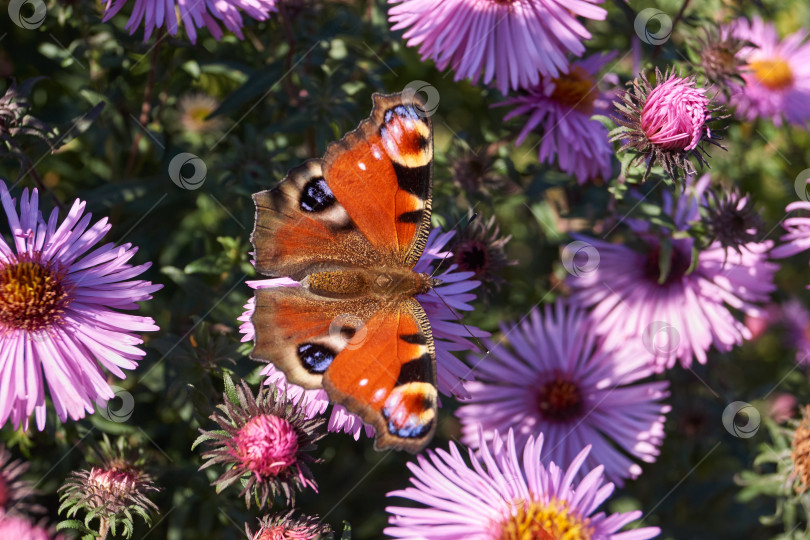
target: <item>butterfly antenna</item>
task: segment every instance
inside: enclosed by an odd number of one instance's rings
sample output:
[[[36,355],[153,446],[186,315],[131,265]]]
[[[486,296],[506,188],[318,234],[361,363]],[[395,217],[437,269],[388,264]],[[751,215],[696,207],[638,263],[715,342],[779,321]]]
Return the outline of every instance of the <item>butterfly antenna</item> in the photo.
[[[483,345],[482,341],[471,332],[466,324],[462,320],[458,313],[447,303],[439,292],[434,288],[433,290],[436,294],[436,295],[444,304],[450,311],[456,319],[456,320],[465,330],[468,334],[471,340],[476,346],[481,354],[489,354],[490,351]]]

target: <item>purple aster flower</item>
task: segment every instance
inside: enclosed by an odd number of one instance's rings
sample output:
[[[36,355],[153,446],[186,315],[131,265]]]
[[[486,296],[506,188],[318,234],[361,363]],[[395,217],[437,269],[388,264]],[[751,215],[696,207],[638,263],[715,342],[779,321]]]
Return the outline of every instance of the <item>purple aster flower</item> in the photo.
[[[784,220],[782,225],[789,232],[780,239],[782,243],[772,250],[772,256],[776,258],[782,258],[789,257],[802,252],[810,248],[810,217],[802,216],[794,216]],[[788,213],[799,210],[810,211],[810,202],[804,201],[797,201],[787,205],[785,211]]]
[[[481,338],[490,335],[480,329],[458,323],[459,312],[474,309],[469,303],[477,297],[472,291],[479,286],[481,282],[470,279],[475,275],[473,271],[461,272],[455,263],[449,264],[453,259],[452,251],[443,251],[454,235],[455,231],[444,233],[435,228],[429,235],[423,255],[413,268],[414,272],[432,274],[438,267],[435,263],[448,265],[445,271],[436,275],[442,284],[417,297],[429,319],[433,334],[437,367],[438,389],[447,395],[465,398],[470,396],[460,381],[469,375],[469,368],[452,353],[469,350],[474,346],[469,338]],[[268,377],[267,384],[273,383],[297,400],[304,395],[304,406],[308,419],[323,413],[330,402],[325,390],[309,390],[287,383],[284,374],[270,364],[261,373]],[[329,431],[351,433],[357,440],[364,425],[361,419],[340,405],[334,405],[328,427]],[[251,318],[255,309],[255,298],[251,298],[245,305],[245,311],[238,319],[243,323],[240,327],[243,342],[254,340],[255,334]],[[283,286],[298,287],[299,283],[290,277],[247,281],[248,286],[255,289]],[[371,426],[364,426],[368,437],[375,432]]]
[[[7,244],[0,236],[0,426],[10,419],[13,425],[27,428],[30,415],[35,412],[37,429],[44,429],[46,421],[45,383],[59,419],[79,419],[94,411],[93,402],[101,406],[114,396],[104,369],[121,379],[126,378],[123,369],[134,369],[145,353],[138,347],[143,341],[135,332],[159,330],[151,318],[122,313],[116,310],[133,310],[162,286],[147,281],[130,279],[150,268],[150,263],[134,266],[127,264],[137,251],[130,243],[115,247],[111,242],[89,252],[111,229],[105,217],[90,227],[91,215],[84,213],[85,203],[77,199],[60,226],[57,209],[45,221],[38,207],[38,190],[22,192],[19,212],[4,183],[0,181],[0,199],[11,229],[12,244]]]
[[[796,350],[796,362],[804,366],[810,365],[810,313],[798,299],[794,298],[782,305],[781,314],[781,319],[784,325],[786,333],[786,345],[790,348]]]
[[[773,24],[756,17],[751,21],[741,18],[731,25],[732,36],[752,44],[741,48],[737,55],[748,64],[740,69],[744,84],[732,84],[730,103],[740,118],[750,121],[758,117],[771,118],[775,125],[780,126],[784,118],[790,124],[806,126],[810,120],[810,42],[806,41],[807,31],[800,30],[780,40]]]
[[[644,540],[657,536],[661,531],[654,526],[622,532],[618,530],[642,516],[640,511],[607,515],[603,512],[594,513],[612,494],[615,485],[605,482],[602,465],[593,469],[575,485],[574,481],[587,458],[590,447],[583,448],[570,463],[563,464],[564,469],[552,462],[546,466],[540,460],[544,443],[543,434],[528,438],[519,458],[513,433],[510,429],[505,444],[499,435],[492,444],[482,442],[480,459],[469,450],[470,466],[453,443],[449,444],[449,452],[429,450],[408,466],[414,476],[411,481],[414,486],[387,494],[412,500],[421,505],[417,507],[388,507],[390,525],[384,532],[394,538],[446,540],[494,540],[506,538],[554,539],[559,538],[589,538],[595,540]]]
[[[206,27],[218,42],[224,34],[217,20],[240,39],[244,39],[241,29],[243,25],[240,9],[255,20],[263,21],[269,18],[269,13],[277,11],[276,0],[133,0],[132,5],[132,13],[125,28],[133,35],[140,24],[144,23],[144,41],[148,40],[156,28],[166,28],[171,36],[177,36],[179,26],[178,15],[182,21],[189,39],[192,43],[196,43],[198,28]],[[129,0],[106,0],[106,9],[103,22],[107,21],[117,14]]]
[[[456,411],[462,425],[463,443],[472,447],[477,446],[480,427],[487,441],[508,427],[514,429],[517,447],[522,447],[530,436],[543,432],[547,449],[543,456],[543,462],[570,463],[587,443],[593,447],[586,463],[587,470],[603,465],[607,479],[619,485],[628,477],[636,478],[642,469],[630,456],[646,462],[654,462],[663,439],[665,414],[671,409],[660,401],[669,396],[667,381],[632,384],[654,373],[648,356],[637,341],[610,352],[601,347],[584,311],[559,300],[553,306],[546,305],[543,314],[537,309],[511,330],[502,324],[502,332],[512,348],[487,340],[487,348],[492,354],[479,360],[473,371],[475,381],[465,384],[473,397]]]
[[[631,340],[640,339],[659,369],[670,368],[678,361],[687,369],[695,358],[700,363],[706,363],[706,353],[712,346],[724,352],[752,337],[750,330],[735,316],[735,312],[756,316],[764,313],[755,303],[766,302],[774,288],[773,277],[779,265],[768,261],[772,241],[751,242],[735,247],[723,247],[718,240],[698,252],[698,260],[691,271],[693,238],[670,238],[666,246],[652,231],[648,222],[625,220],[641,240],[643,252],[625,245],[614,244],[577,235],[577,239],[588,243],[599,252],[599,265],[597,269],[568,277],[567,283],[573,291],[572,300],[586,306],[594,306],[591,315],[596,332],[603,337],[605,347],[611,349],[626,345]],[[687,177],[685,190],[674,204],[670,195],[665,193],[664,212],[671,216],[678,230],[683,231],[700,219],[700,205],[705,204],[705,191],[710,179],[707,174],[695,183]],[[671,246],[668,271],[662,272],[660,263],[662,250]]]
[[[393,24],[392,30],[408,29],[403,35],[409,46],[418,46],[423,59],[432,58],[440,70],[450,67],[456,72],[455,80],[467,78],[476,83],[482,78],[485,85],[495,80],[495,85],[504,95],[511,89],[535,87],[540,83],[540,76],[555,77],[568,71],[568,53],[579,57],[586,51],[582,42],[592,36],[577,17],[598,20],[606,19],[606,11],[597,5],[603,0],[478,0],[388,0],[392,4],[399,4],[389,8],[389,21]]]
[[[541,125],[542,137],[539,152],[539,160],[543,163],[551,163],[556,159],[561,170],[568,174],[575,175],[579,184],[598,178],[608,179],[611,175],[611,158],[613,151],[606,126],[591,116],[609,114],[612,109],[613,92],[601,91],[598,86],[597,75],[606,63],[615,58],[616,53],[594,54],[583,60],[572,63],[570,71],[555,78],[541,77],[540,83],[522,95],[510,98],[501,104],[518,106],[505,116],[505,121],[520,115],[528,115],[528,120],[518,136],[515,144],[520,145],[532,130]],[[612,73],[602,77],[614,86],[618,83],[618,78]]]

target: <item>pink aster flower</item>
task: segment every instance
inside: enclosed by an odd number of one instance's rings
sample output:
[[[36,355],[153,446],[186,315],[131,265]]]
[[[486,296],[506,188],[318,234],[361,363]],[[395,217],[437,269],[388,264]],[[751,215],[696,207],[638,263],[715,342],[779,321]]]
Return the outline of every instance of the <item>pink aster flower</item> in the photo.
[[[515,144],[520,145],[532,130],[540,126],[542,135],[539,152],[540,163],[551,163],[557,160],[559,168],[565,173],[575,175],[579,184],[598,178],[608,179],[611,174],[611,158],[613,150],[609,140],[607,128],[598,120],[592,119],[593,115],[608,115],[612,110],[613,92],[600,91],[596,77],[604,65],[617,56],[613,53],[593,55],[583,60],[572,63],[570,71],[555,78],[541,77],[540,84],[528,90],[525,94],[510,98],[501,104],[518,106],[505,116],[504,121],[520,115],[528,115],[528,121],[519,134]],[[614,73],[602,77],[614,86],[619,82]]]
[[[259,520],[259,528],[254,534],[246,524],[245,529],[248,540],[317,540],[330,533],[331,529],[328,525],[321,523],[317,516],[307,516],[295,517],[295,511],[291,510],[286,513],[269,516],[265,516]]]
[[[255,397],[245,381],[238,387],[226,379],[226,392],[223,403],[217,406],[220,411],[209,417],[218,424],[218,430],[202,431],[192,448],[204,442],[208,447],[202,456],[205,461],[201,469],[217,464],[226,466],[226,470],[214,483],[218,492],[239,481],[247,506],[253,498],[261,508],[277,495],[283,495],[289,504],[294,503],[295,492],[308,487],[317,491],[317,485],[306,463],[317,461],[309,454],[316,449],[315,443],[324,436],[321,419],[309,419],[303,409],[289,399],[290,395],[279,394],[275,386],[261,387]]]
[[[615,485],[605,482],[602,465],[592,469],[579,483],[575,482],[591,448],[583,448],[570,463],[544,465],[541,459],[544,443],[543,435],[529,437],[519,456],[512,430],[505,438],[497,436],[492,444],[482,442],[480,459],[470,450],[468,463],[453,443],[449,443],[449,452],[429,450],[407,466],[413,474],[412,487],[392,492],[388,496],[402,497],[418,503],[418,507],[388,507],[390,526],[383,531],[392,537],[416,540],[496,540],[506,538],[554,539],[559,538],[590,538],[594,540],[643,540],[655,537],[661,532],[657,527],[647,527],[619,532],[624,526],[641,517],[642,513],[637,511],[607,515],[596,511],[612,494]]]
[[[218,21],[241,39],[245,39],[240,28],[244,27],[240,9],[255,20],[263,21],[269,18],[269,13],[277,11],[276,0],[132,0],[132,13],[125,28],[133,35],[140,24],[144,23],[144,41],[148,40],[156,28],[166,28],[171,36],[177,36],[179,23],[178,16],[182,21],[189,39],[192,43],[196,43],[198,28],[206,27],[218,42],[223,35]],[[117,14],[131,0],[106,0],[106,9],[103,22],[107,21]]]
[[[4,183],[0,181],[0,200],[10,226],[12,242],[8,245],[0,236],[0,426],[10,419],[13,425],[28,428],[29,417],[34,413],[38,430],[44,429],[46,421],[45,383],[59,419],[79,419],[94,411],[93,402],[101,406],[115,396],[107,380],[105,369],[116,377],[126,378],[123,369],[134,369],[145,353],[138,347],[143,341],[135,332],[159,330],[151,318],[122,313],[116,310],[133,310],[162,286],[141,280],[130,280],[148,269],[151,263],[135,266],[127,264],[138,250],[129,244],[119,246],[109,243],[89,251],[111,228],[105,217],[90,227],[91,215],[84,213],[85,202],[76,200],[62,224],[55,209],[45,221],[39,209],[37,190],[23,192],[18,210]]]
[[[56,534],[52,528],[46,528],[41,525],[36,525],[21,517],[5,514],[7,515],[0,515],[0,538],[5,538],[23,540],[67,540],[64,536]]]
[[[704,88],[697,88],[693,77],[682,78],[674,74],[663,74],[656,68],[656,86],[651,85],[644,74],[627,85],[632,88],[625,92],[620,103],[615,104],[622,115],[617,120],[621,127],[611,132],[611,141],[621,140],[623,144],[619,151],[632,150],[638,154],[631,162],[631,167],[647,161],[648,166],[645,178],[652,166],[660,164],[672,178],[678,177],[681,169],[687,174],[696,174],[696,169],[690,160],[693,156],[701,167],[706,163],[704,158],[708,156],[700,144],[704,141],[719,146],[713,139],[708,123],[712,120],[712,112],[709,107],[710,101]]]
[[[568,276],[567,283],[573,291],[572,300],[593,309],[591,316],[596,332],[602,336],[608,349],[624,346],[632,340],[641,340],[658,369],[670,368],[678,361],[687,369],[695,358],[700,363],[707,363],[706,353],[713,346],[724,353],[752,337],[750,330],[735,315],[736,311],[746,315],[761,316],[765,313],[756,304],[766,302],[774,289],[773,276],[779,266],[768,260],[772,241],[750,242],[737,247],[723,247],[718,240],[699,252],[696,267],[690,272],[693,240],[689,238],[672,238],[669,270],[663,279],[659,264],[662,248],[660,238],[653,234],[649,223],[626,220],[642,242],[643,252],[625,245],[614,244],[577,235],[577,239],[588,243],[599,252],[599,265],[595,270]],[[706,202],[704,192],[711,178],[705,174],[696,184],[687,178],[686,190],[673,205],[670,194],[665,195],[664,212],[672,217],[679,231],[700,219],[700,206]]]
[[[481,338],[489,335],[485,331],[457,322],[461,311],[468,311],[473,309],[469,303],[477,297],[472,291],[479,286],[481,282],[470,279],[475,275],[473,271],[460,272],[456,263],[448,263],[454,258],[451,251],[443,251],[456,232],[443,233],[435,228],[429,235],[423,255],[414,267],[415,272],[432,274],[439,264],[447,269],[436,275],[442,284],[425,294],[416,296],[429,318],[433,333],[437,366],[438,389],[447,395],[465,397],[469,395],[461,382],[469,373],[469,368],[452,353],[456,351],[470,350],[473,346],[469,338]],[[309,419],[323,413],[330,404],[326,390],[309,390],[287,383],[284,375],[271,364],[262,370],[262,374],[268,377],[266,383],[277,385],[295,400],[304,395],[303,406]],[[367,436],[372,436],[375,430],[370,426],[365,426],[360,418],[339,405],[334,405],[328,425],[328,431],[351,433],[357,440],[363,427]],[[251,318],[255,309],[255,299],[251,297],[245,305],[245,311],[238,319],[243,323],[240,327],[243,342],[254,340],[255,333]],[[283,286],[298,287],[299,283],[290,277],[247,281],[247,285],[254,289]]]
[[[392,30],[408,29],[403,35],[409,46],[418,46],[423,59],[432,58],[440,70],[450,67],[456,72],[455,80],[467,78],[476,83],[482,78],[485,85],[494,80],[497,88],[504,94],[510,89],[535,87],[540,83],[540,76],[555,77],[568,71],[568,53],[581,57],[585,50],[583,41],[592,37],[577,17],[604,21],[607,12],[597,5],[603,0],[446,0],[439,2],[432,0],[388,0],[392,4],[398,4],[389,9],[389,21],[393,24]]]
[[[625,477],[637,477],[642,469],[630,456],[646,462],[655,462],[664,436],[664,419],[670,407],[660,402],[669,395],[667,381],[633,384],[654,373],[648,356],[636,341],[611,352],[601,348],[585,312],[558,300],[553,306],[547,304],[543,313],[536,309],[518,325],[510,329],[502,324],[502,333],[512,347],[487,340],[487,349],[492,353],[479,360],[474,369],[475,382],[465,384],[473,397],[455,412],[462,422],[463,444],[476,448],[481,427],[487,441],[508,427],[514,430],[517,446],[522,447],[530,436],[543,431],[547,450],[542,456],[543,462],[570,463],[587,443],[593,447],[586,462],[588,471],[602,464],[608,480],[622,486]]]
[[[651,143],[669,149],[688,151],[694,149],[709,130],[706,123],[710,116],[708,109],[709,100],[705,95],[705,89],[695,88],[693,81],[677,77],[673,74],[667,80],[655,87],[649,95],[641,113],[641,126]]]
[[[733,37],[754,44],[742,48],[736,55],[748,64],[740,69],[744,84],[732,84],[730,103],[740,118],[750,121],[758,117],[770,118],[776,126],[780,126],[784,118],[790,124],[806,126],[810,120],[810,42],[805,41],[808,34],[805,30],[799,30],[780,41],[774,25],[757,17],[750,22],[742,17],[730,26]]]

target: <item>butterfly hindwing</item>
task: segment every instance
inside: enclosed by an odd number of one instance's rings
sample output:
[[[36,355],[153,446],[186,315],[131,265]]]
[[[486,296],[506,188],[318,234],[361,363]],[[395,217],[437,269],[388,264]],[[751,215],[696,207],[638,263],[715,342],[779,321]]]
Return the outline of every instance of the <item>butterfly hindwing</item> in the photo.
[[[324,299],[302,287],[274,287],[257,290],[255,295],[256,307],[252,320],[255,331],[255,344],[251,355],[253,359],[271,362],[284,372],[290,382],[308,389],[322,389],[322,377],[334,359],[347,345],[351,345],[353,335],[377,309],[377,302],[362,298],[347,300]]]
[[[256,290],[256,308],[252,320],[256,333],[252,358],[271,362],[285,373],[288,380],[309,389],[325,388],[331,401],[342,404],[376,429],[375,449],[391,448],[418,451],[431,438],[435,429],[437,402],[433,339],[427,317],[418,302],[412,299],[404,302],[380,304],[368,299],[325,300],[301,287],[276,287]]]
[[[356,346],[347,346],[334,360],[324,375],[323,384],[331,399],[345,406],[376,428],[375,449],[380,450],[389,448],[414,452],[421,450],[432,437],[436,427],[437,402],[434,343],[426,314],[416,300],[412,299],[393,306],[384,306],[370,318],[365,327],[363,341]]]
[[[375,94],[372,115],[338,142],[330,144],[324,157],[323,171],[328,185],[361,231],[376,249],[412,267],[421,255],[430,229],[433,153],[432,126],[429,117],[424,114],[418,94],[410,100],[406,94],[383,95]]]

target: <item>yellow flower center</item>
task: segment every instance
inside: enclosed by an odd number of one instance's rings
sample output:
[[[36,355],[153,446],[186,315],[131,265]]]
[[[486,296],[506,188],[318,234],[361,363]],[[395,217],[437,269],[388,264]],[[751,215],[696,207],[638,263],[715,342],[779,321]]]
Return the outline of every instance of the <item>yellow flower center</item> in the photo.
[[[203,105],[196,105],[189,108],[188,113],[189,118],[202,124],[207,122],[206,118],[213,110],[209,106]]]
[[[585,69],[580,66],[575,66],[570,69],[569,73],[562,75],[554,80],[555,88],[551,97],[556,101],[567,107],[589,114],[593,112],[593,105],[595,100],[599,93],[593,78]]]
[[[517,508],[501,524],[498,540],[590,540],[594,532],[589,519],[570,511],[566,502],[553,500],[546,504],[532,501],[528,503],[517,503]]]
[[[38,331],[61,321],[63,313],[70,299],[64,283],[64,275],[56,270],[50,265],[45,265],[36,260],[24,259],[17,262],[0,266],[0,333],[6,328],[28,331]]]
[[[780,90],[792,86],[794,78],[789,64],[784,60],[780,58],[772,58],[774,59],[758,60],[750,63],[749,66],[757,80],[764,86],[772,90]]]

